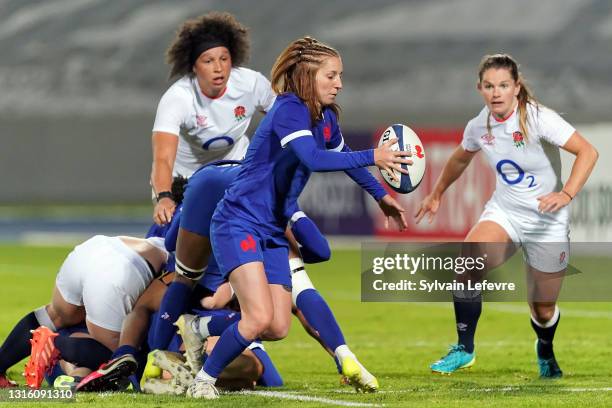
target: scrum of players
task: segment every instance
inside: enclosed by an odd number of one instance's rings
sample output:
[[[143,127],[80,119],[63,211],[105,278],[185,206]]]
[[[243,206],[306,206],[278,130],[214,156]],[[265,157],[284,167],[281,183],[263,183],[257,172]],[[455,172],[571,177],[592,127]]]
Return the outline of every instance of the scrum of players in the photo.
[[[219,398],[217,387],[228,389],[281,386],[283,381],[262,343],[285,338],[293,315],[333,359],[342,381],[362,392],[375,392],[380,385],[350,349],[331,310],[304,270],[307,263],[326,262],[331,254],[327,240],[299,206],[297,200],[313,171],[343,171],[374,198],[387,218],[392,218],[401,231],[407,227],[404,211],[365,167],[376,166],[394,181],[407,176],[412,162],[409,152],[391,148],[397,140],[389,140],[370,150],[352,151],[344,141],[338,122],[337,94],[342,90],[342,61],[337,50],[308,36],[294,41],[276,58],[269,82],[265,76],[242,66],[248,58],[249,42],[247,30],[229,13],[210,13],[184,23],[166,53],[172,76],[178,78],[160,99],[153,129],[153,160],[151,183],[154,195],[153,226],[145,238],[96,236],[75,247],[58,271],[51,302],[27,314],[15,326],[0,348],[0,388],[16,386],[6,376],[7,369],[30,355],[25,372],[27,386],[38,388],[42,383],[84,391],[120,391],[130,387],[144,392],[210,399]],[[498,262],[522,244],[531,274],[562,274],[566,266],[543,261],[549,254],[529,243],[556,242],[555,251],[569,251],[567,206],[584,185],[598,157],[597,151],[555,112],[539,104],[528,89],[515,61],[507,54],[485,56],[478,72],[478,87],[486,106],[467,126],[462,143],[453,153],[430,195],[421,204],[415,220],[436,215],[444,191],[459,177],[474,155],[481,149],[498,175],[496,192],[465,242],[494,242],[508,245]],[[445,357],[431,365],[431,371],[448,374],[475,364],[474,336],[482,305],[480,294],[453,293],[458,339]],[[562,374],[551,347],[560,316],[556,301],[560,287],[541,286],[541,296],[530,300],[532,326],[536,334],[538,367],[542,378],[559,378]],[[570,178],[561,185],[559,147],[576,156]],[[258,110],[266,113],[250,142],[245,133],[254,114]],[[547,226],[534,231],[533,219]]]

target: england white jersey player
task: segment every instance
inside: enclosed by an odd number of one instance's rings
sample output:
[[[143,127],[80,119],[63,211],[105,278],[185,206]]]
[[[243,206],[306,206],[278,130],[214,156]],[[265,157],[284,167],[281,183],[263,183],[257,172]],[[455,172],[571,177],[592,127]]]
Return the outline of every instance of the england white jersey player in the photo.
[[[559,147],[564,145],[574,133],[575,129],[555,112],[545,107],[527,104],[528,116],[528,135],[522,135],[516,108],[506,120],[496,119],[486,107],[473,119],[467,125],[463,136],[462,147],[471,152],[482,150],[497,176],[496,188],[479,221],[491,220],[502,226],[514,242],[551,242],[564,243],[568,241],[569,227],[569,206],[554,212],[541,213],[538,209],[538,197],[562,189],[560,152]],[[547,266],[540,264],[541,268],[559,270],[566,266],[569,256],[564,256],[563,262]],[[567,255],[567,248],[563,247],[560,252],[565,251]],[[487,121],[491,127],[488,131]]]
[[[162,132],[177,135],[179,142],[173,170],[173,176],[181,175],[189,178],[201,165],[220,159],[241,160],[244,156],[249,143],[246,132],[256,110],[267,112],[274,102],[275,96],[267,79],[261,73],[243,67],[232,68],[225,92],[216,98],[210,98],[203,94],[195,76],[184,76],[172,85],[162,97],[158,106],[153,132]]]

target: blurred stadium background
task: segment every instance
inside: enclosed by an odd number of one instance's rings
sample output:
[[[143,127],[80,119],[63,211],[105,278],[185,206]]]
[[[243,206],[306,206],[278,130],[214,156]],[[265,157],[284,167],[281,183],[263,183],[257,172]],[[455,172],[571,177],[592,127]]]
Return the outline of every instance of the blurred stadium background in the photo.
[[[611,147],[612,119],[612,2],[605,0],[516,0],[509,2],[478,0],[454,0],[353,2],[348,0],[296,2],[273,0],[254,1],[71,0],[0,0],[0,179],[0,240],[25,240],[62,234],[123,233],[142,235],[151,219],[149,177],[151,158],[150,134],[158,99],[169,85],[163,53],[181,21],[215,9],[232,12],[251,29],[252,53],[248,66],[267,74],[277,54],[293,39],[308,33],[340,49],[345,65],[345,88],[340,100],[343,107],[342,121],[345,137],[353,148],[371,147],[378,129],[399,121],[417,129],[427,149],[429,170],[421,188],[402,199],[410,213],[432,186],[452,148],[459,142],[464,124],[481,109],[482,103],[475,89],[477,64],[484,53],[510,52],[522,63],[525,75],[542,101],[562,114],[599,148],[602,157],[588,185],[572,204],[573,240],[612,241],[612,164],[606,158]],[[343,173],[314,176],[301,203],[327,234],[367,236],[385,234],[373,204]],[[406,237],[442,240],[461,238],[476,220],[494,185],[494,176],[480,160],[447,195],[444,209],[433,225],[412,226]]]

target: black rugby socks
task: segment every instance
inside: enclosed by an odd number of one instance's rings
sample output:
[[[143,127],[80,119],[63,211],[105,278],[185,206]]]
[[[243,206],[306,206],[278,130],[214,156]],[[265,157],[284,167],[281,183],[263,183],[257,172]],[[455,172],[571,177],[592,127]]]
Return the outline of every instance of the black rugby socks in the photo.
[[[482,309],[482,298],[480,295],[470,299],[464,299],[453,297],[454,308],[458,338],[458,344],[463,345],[467,353],[474,353],[474,338],[477,325]]]
[[[540,323],[535,320],[533,316],[530,318],[531,325],[536,334],[538,339],[537,350],[538,357],[544,359],[550,359],[554,357],[553,346],[553,340],[560,318],[560,313],[558,308],[556,306],[554,316],[547,323]]]

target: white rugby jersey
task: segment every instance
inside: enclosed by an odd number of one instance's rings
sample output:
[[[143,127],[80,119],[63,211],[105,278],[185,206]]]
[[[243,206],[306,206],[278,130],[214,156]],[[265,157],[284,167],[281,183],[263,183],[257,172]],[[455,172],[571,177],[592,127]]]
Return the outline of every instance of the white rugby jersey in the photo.
[[[203,94],[195,77],[184,76],[172,85],[164,94],[159,103],[152,132],[162,132],[178,135],[179,141],[172,176],[181,175],[189,178],[201,165],[217,160],[224,159],[240,160],[245,156],[249,141],[245,134],[255,110],[266,111],[270,109],[275,99],[270,83],[261,73],[245,68],[232,68],[225,92],[217,98],[209,98]]]
[[[543,106],[535,107],[528,104],[528,136],[521,134],[519,122],[519,115],[516,110],[504,121],[497,120],[491,115],[489,119],[491,128],[491,135],[487,129],[488,107],[484,108],[477,117],[468,122],[463,137],[462,146],[465,150],[474,151],[482,150],[497,176],[496,187],[493,197],[505,210],[512,212],[524,221],[541,221],[546,218],[567,223],[568,217],[567,207],[555,213],[539,214],[537,198],[555,191],[560,191],[562,187],[560,154],[559,147],[564,145],[576,130],[555,112]]]

